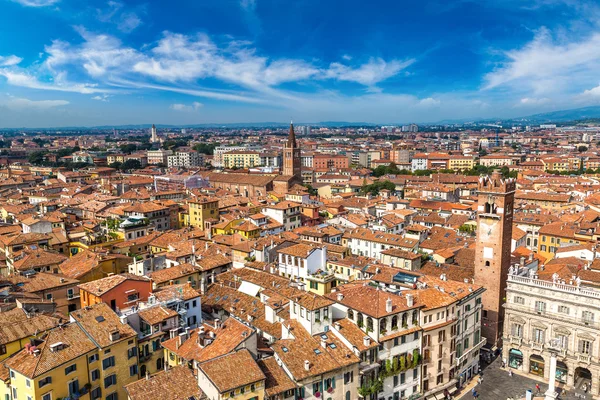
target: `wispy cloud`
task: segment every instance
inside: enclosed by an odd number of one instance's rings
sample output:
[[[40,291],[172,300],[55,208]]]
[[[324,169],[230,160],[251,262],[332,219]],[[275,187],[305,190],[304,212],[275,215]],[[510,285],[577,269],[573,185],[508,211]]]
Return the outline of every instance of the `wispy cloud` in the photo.
[[[533,40],[521,48],[504,52],[505,59],[498,67],[484,77],[485,82],[484,89],[491,89],[503,87],[509,87],[521,90],[528,90],[537,94],[554,92],[569,88],[576,90],[593,78],[597,81],[600,64],[600,33],[593,33],[585,38],[578,37],[574,40],[563,39],[559,40],[553,38],[552,34],[547,28],[542,28],[536,34]]]
[[[12,110],[20,111],[23,110],[44,110],[68,105],[70,101],[60,100],[32,100],[25,98],[21,98],[9,96],[4,100],[0,100],[0,106],[3,106]]]
[[[194,102],[190,105],[179,103],[171,104],[169,108],[176,111],[181,111],[190,112],[197,111],[203,107],[203,104],[199,102]]]
[[[14,55],[9,55],[11,56],[0,56],[0,67],[18,65],[22,60],[23,59]]]
[[[44,7],[53,5],[59,2],[61,0],[11,0],[18,3],[24,6],[31,7]]]
[[[104,93],[104,94],[93,96],[91,99],[93,100],[105,102],[108,102],[111,95]]]
[[[119,30],[125,33],[130,33],[143,23],[137,12],[125,10],[125,7],[123,3],[115,1],[108,1],[106,8],[96,9],[98,20],[102,22],[115,24]]]
[[[324,75],[325,78],[331,78],[339,80],[355,82],[368,87],[376,86],[380,82],[384,81],[397,74],[408,67],[416,61],[414,59],[402,60],[394,60],[387,62],[380,58],[371,58],[368,62],[357,67],[353,67],[339,63],[332,63]]]
[[[42,90],[67,91],[85,94],[100,94],[94,100],[106,100],[108,94],[124,90],[161,90],[218,100],[272,105],[281,108],[283,101],[300,104],[311,101],[304,92],[282,88],[285,83],[299,83],[311,81],[319,84],[326,80],[353,82],[366,87],[369,92],[379,92],[378,84],[406,70],[415,60],[371,58],[364,63],[351,62],[352,58],[345,57],[346,61],[324,65],[315,60],[284,58],[272,59],[263,55],[249,42],[230,39],[224,42],[218,42],[203,34],[192,35],[164,32],[162,38],[154,44],[135,48],[124,45],[120,39],[109,34],[92,32],[79,25],[76,30],[82,38],[81,42],[54,40],[46,46],[43,61],[27,68],[20,68],[15,65],[0,68],[0,75],[7,79],[7,84]],[[121,8],[120,3],[110,2],[110,11],[101,17],[111,21]],[[232,89],[223,90],[223,82]],[[78,82],[72,81],[73,77],[78,77]]]
[[[34,89],[67,92],[86,94],[109,92],[114,90],[101,88],[96,84],[72,83],[60,80],[53,82],[45,82],[38,80],[38,78],[25,72],[14,71],[0,68],[0,76],[6,78],[8,84],[16,86]]]

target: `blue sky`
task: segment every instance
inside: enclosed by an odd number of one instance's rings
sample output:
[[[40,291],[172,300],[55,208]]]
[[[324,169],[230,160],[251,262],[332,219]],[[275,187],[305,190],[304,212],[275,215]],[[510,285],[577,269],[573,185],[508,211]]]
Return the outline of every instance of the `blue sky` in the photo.
[[[115,125],[132,123],[183,124],[218,122],[304,121],[433,122],[446,119],[521,116],[539,112],[598,104],[600,99],[600,5],[591,0],[438,0],[432,1],[236,0],[108,1],[37,0],[0,0],[0,127],[30,127]]]

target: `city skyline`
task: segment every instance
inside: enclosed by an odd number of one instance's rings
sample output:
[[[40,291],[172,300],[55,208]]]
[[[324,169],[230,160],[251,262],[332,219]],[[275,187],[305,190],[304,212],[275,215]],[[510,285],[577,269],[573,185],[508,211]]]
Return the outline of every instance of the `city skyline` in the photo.
[[[417,5],[407,2],[387,2],[376,7],[356,1],[322,4],[313,0],[287,4],[266,0],[182,2],[175,7],[164,3],[100,1],[81,3],[67,0],[2,0],[0,21],[0,109],[0,128],[114,125],[148,123],[180,125],[216,123],[308,121],[389,122],[434,122],[446,119],[514,117],[548,111],[596,105],[600,96],[600,7],[592,3],[563,0],[509,1],[486,1],[424,2]]]

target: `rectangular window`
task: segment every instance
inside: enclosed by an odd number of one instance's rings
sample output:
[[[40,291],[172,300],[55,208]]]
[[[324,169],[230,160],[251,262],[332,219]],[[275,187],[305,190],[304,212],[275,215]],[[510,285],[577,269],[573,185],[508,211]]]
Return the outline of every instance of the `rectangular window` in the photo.
[[[42,400],[52,400],[52,398],[51,393],[47,393],[42,396]]]
[[[578,353],[590,355],[591,353],[591,342],[587,340],[580,339],[578,345]]]
[[[129,359],[136,356],[137,354],[137,347],[133,347],[133,348],[128,349],[128,359]]]
[[[109,356],[111,357],[105,358],[102,362],[103,370],[105,370],[111,367],[115,366],[115,360],[114,356]]]
[[[541,301],[536,301],[535,304],[535,308],[536,312],[541,313],[545,312],[546,308],[546,303]]]
[[[544,330],[536,328],[534,328],[533,335],[534,342],[539,344],[544,343]]]
[[[582,314],[582,316],[584,323],[588,324],[593,322],[594,320],[594,315],[592,312],[588,311],[583,311]]]
[[[131,365],[130,368],[130,376],[137,376],[138,372],[138,366],[136,365]]]
[[[71,373],[72,372],[76,371],[76,363],[65,368],[65,375],[67,375]]]
[[[45,378],[39,380],[39,386],[40,388],[46,386],[48,384],[52,383],[52,378],[49,376]]]
[[[514,303],[517,304],[521,304],[521,305],[525,303],[525,301],[524,297],[519,296],[515,296],[514,299]]]
[[[98,380],[100,378],[100,374],[98,369],[96,369],[91,371],[91,380],[94,381]]]
[[[109,376],[104,379],[104,387],[107,388],[113,385],[116,385],[117,379],[116,375],[114,374]]]
[[[99,357],[98,354],[94,354],[89,357],[89,363],[92,363],[98,361]]]
[[[113,393],[106,396],[105,400],[106,399],[107,400],[118,400],[118,396],[117,393]]]
[[[559,305],[558,308],[558,312],[564,314],[569,314],[569,307],[563,305]]]
[[[96,400],[101,398],[101,390],[98,386],[98,388],[93,389],[90,393],[91,400]]]

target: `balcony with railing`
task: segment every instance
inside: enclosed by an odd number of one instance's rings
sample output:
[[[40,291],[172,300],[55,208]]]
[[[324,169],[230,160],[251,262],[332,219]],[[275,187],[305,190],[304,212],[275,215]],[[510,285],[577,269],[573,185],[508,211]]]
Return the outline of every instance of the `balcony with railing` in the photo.
[[[577,361],[583,363],[587,364],[591,363],[591,355],[582,353],[577,353]]]
[[[542,352],[544,348],[544,344],[540,342],[533,341],[532,340],[530,344],[532,349],[533,350]]]

